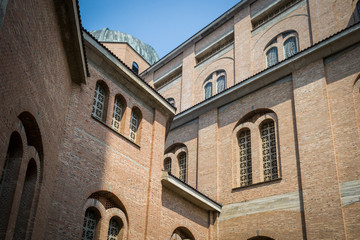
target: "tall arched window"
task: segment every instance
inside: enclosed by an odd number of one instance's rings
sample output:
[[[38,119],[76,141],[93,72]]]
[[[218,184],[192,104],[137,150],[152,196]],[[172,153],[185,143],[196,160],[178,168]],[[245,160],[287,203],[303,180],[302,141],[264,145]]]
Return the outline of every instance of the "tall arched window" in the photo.
[[[133,108],[131,116],[130,129],[130,139],[135,142],[137,141],[138,130],[140,122],[141,115],[139,111],[140,110],[134,109]]]
[[[291,37],[287,39],[284,43],[284,55],[285,59],[294,55],[297,53],[297,48],[296,39],[295,37]]]
[[[2,172],[0,184],[0,197],[1,201],[0,214],[0,234],[5,233],[6,232],[11,214],[11,210],[13,202],[19,174],[22,158],[23,152],[23,148],[21,136],[18,132],[13,132],[11,135],[6,157]]]
[[[132,69],[137,75],[139,71],[139,69],[138,64],[135,62],[133,62],[132,65]]]
[[[244,129],[243,131],[242,129],[238,136],[238,140],[240,157],[240,163],[239,161],[240,167],[240,186],[247,186],[251,184],[252,184],[252,172],[251,151],[251,141],[250,130],[248,129]]]
[[[94,209],[90,208],[88,209],[87,209],[85,214],[83,228],[82,240],[91,240],[95,239],[97,222],[98,222],[99,218],[96,213]]]
[[[180,153],[178,157],[179,171],[179,179],[183,181],[184,182],[186,182],[187,163],[186,158],[186,153],[182,152],[183,153]]]
[[[278,51],[277,47],[273,47],[269,49],[266,54],[267,62],[267,67],[270,67],[278,63]]]
[[[264,181],[268,181],[270,180],[277,179],[278,177],[277,159],[276,146],[276,139],[274,121],[272,120],[266,120],[261,124],[260,129],[260,131],[262,142],[263,167]]]
[[[31,217],[31,210],[34,198],[37,179],[37,167],[34,159],[30,159],[27,169],[24,183],[21,198],[21,202],[18,213],[14,235],[14,239],[26,239],[27,226],[29,221]]]
[[[123,112],[123,107],[124,109],[122,98],[121,100],[120,96],[116,96],[115,98],[114,105],[113,113],[112,124],[112,128],[116,130],[116,131],[120,131],[120,123],[122,118]]]
[[[171,158],[166,158],[164,161],[164,170],[170,173],[171,173]]]
[[[119,223],[117,221],[114,217],[112,217],[109,223],[108,236],[108,240],[116,240],[118,235],[119,235],[120,229]]]
[[[205,99],[207,99],[211,97],[212,95],[212,84],[213,83],[209,82],[205,85],[204,89],[204,93]]]
[[[216,82],[217,84],[217,93],[219,93],[225,90],[225,83],[226,79],[225,75],[222,75],[218,77]]]
[[[94,98],[92,115],[98,119],[101,120],[105,119],[104,118],[104,113],[106,96],[106,92],[105,88],[102,84],[98,82],[96,85],[95,93]]]

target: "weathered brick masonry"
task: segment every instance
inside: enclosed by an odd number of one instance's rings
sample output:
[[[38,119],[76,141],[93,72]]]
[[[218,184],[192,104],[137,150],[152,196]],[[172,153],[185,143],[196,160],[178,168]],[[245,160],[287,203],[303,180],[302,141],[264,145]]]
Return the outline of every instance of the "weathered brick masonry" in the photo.
[[[100,42],[82,28],[76,0],[56,1],[10,0],[0,4],[0,175],[0,239],[205,239],[360,239],[360,142],[360,77],[360,3],[352,0],[334,1],[281,0],[243,0],[150,67],[145,59],[126,43]],[[139,64],[140,76],[131,70],[133,61]],[[176,110],[166,99],[174,99]]]

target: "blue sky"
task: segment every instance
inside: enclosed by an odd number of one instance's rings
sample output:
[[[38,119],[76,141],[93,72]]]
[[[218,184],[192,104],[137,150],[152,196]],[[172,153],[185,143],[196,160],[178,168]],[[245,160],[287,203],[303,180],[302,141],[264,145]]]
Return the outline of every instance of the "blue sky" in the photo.
[[[85,28],[89,31],[102,29],[106,27],[112,30],[116,30],[130,34],[151,45],[157,52],[161,58],[225,12],[239,2],[239,0],[182,0],[178,1],[172,0],[135,0],[131,1],[115,0],[79,0],[82,23]]]

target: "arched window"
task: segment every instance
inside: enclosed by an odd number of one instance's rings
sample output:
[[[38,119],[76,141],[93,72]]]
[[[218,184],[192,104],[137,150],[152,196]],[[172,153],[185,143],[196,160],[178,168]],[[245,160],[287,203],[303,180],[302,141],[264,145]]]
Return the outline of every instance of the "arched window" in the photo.
[[[109,223],[108,236],[108,240],[116,240],[118,235],[119,235],[120,229],[120,227],[118,221],[113,217],[112,217]]]
[[[276,148],[276,141],[275,130],[274,121],[272,120],[265,120],[260,126],[260,131],[262,142],[263,167],[264,181],[268,181],[270,180],[277,179],[278,177],[277,159]]]
[[[183,153],[180,153],[178,157],[179,171],[179,179],[183,181],[184,182],[186,182],[187,163],[186,160],[186,153],[182,152]]]
[[[122,118],[123,112],[123,107],[124,109],[122,98],[121,100],[120,96],[116,96],[115,98],[114,105],[113,113],[112,124],[112,128],[116,130],[116,131],[120,131],[120,123]]]
[[[170,173],[171,173],[171,158],[166,158],[164,161],[164,170]]]
[[[85,214],[83,228],[82,240],[91,240],[95,239],[97,222],[98,222],[99,218],[96,213],[94,209],[90,208],[88,209],[87,209]]]
[[[251,141],[250,130],[248,129],[244,129],[243,131],[242,129],[238,136],[238,140],[240,157],[240,163],[239,161],[240,167],[240,186],[247,186],[251,184],[252,184],[252,172],[251,151]]]
[[[130,129],[130,139],[135,142],[137,141],[137,134],[140,123],[141,114],[140,114],[139,110],[133,108],[131,116]]]
[[[18,213],[14,235],[14,239],[26,239],[27,227],[28,223],[31,217],[31,210],[36,188],[37,176],[37,167],[34,159],[31,159],[28,164],[24,183],[21,198],[21,202]]]
[[[99,81],[96,85],[95,93],[94,98],[92,115],[96,118],[100,120],[104,120],[104,114],[106,95],[106,91],[104,86]]]
[[[277,47],[273,47],[269,49],[266,54],[267,62],[267,67],[270,67],[278,63],[278,52]]]
[[[175,107],[175,102],[174,98],[168,98],[167,100],[171,105]]]
[[[10,218],[11,214],[11,210],[13,202],[19,174],[22,158],[23,152],[23,148],[21,136],[18,132],[13,132],[11,135],[6,157],[2,172],[0,184],[0,197],[1,201],[0,214],[0,233],[6,233]]]
[[[204,88],[204,93],[205,99],[207,99],[211,97],[212,95],[212,83],[210,82],[206,84]]]
[[[137,75],[139,71],[139,69],[138,64],[135,62],[133,62],[132,65],[132,69]]]
[[[284,43],[284,53],[285,59],[294,55],[297,53],[297,48],[296,39],[295,37],[291,37],[287,39]]]
[[[219,93],[225,90],[225,82],[226,78],[225,75],[220,75],[222,76],[218,77],[216,84],[217,82],[217,93]]]

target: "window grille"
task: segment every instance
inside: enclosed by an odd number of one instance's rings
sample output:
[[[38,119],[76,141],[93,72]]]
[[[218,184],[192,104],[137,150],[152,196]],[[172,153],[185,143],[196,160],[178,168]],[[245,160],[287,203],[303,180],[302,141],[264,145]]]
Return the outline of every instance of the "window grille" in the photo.
[[[139,68],[137,63],[135,62],[133,62],[132,65],[132,70],[137,74],[138,74]]]
[[[116,207],[114,203],[114,202],[109,199],[106,199],[105,205],[105,209],[108,209]]]
[[[85,214],[83,229],[82,240],[91,240],[95,239],[95,234],[97,221],[95,213],[92,210],[88,209]]]
[[[120,232],[120,228],[118,222],[113,218],[112,218],[109,223],[108,236],[108,240],[116,240],[119,233]]]
[[[246,129],[248,130],[243,130],[239,135],[238,140],[240,156],[240,186],[247,186],[251,184],[252,184],[252,173],[251,152],[251,141],[250,130]]]
[[[263,163],[264,181],[268,181],[270,180],[277,179],[278,177],[277,160],[276,147],[275,130],[274,125],[274,121],[268,121],[262,125],[260,131],[261,131],[262,147]]]
[[[117,131],[119,131],[121,118],[122,118],[123,109],[122,108],[122,104],[119,98],[115,98],[113,114],[112,123],[112,128]]]
[[[276,47],[271,47],[273,48],[269,49],[266,55],[267,57],[267,66],[270,67],[278,63],[278,52]]]
[[[138,115],[133,111],[132,112],[130,126],[130,139],[135,142],[136,140],[136,134],[138,129],[139,119]]]
[[[205,92],[205,99],[207,99],[211,97],[212,95],[212,83],[210,82],[205,85],[205,90],[204,88]]]
[[[171,159],[170,158],[166,158],[164,161],[164,170],[170,173],[171,173]]]
[[[185,182],[186,180],[186,155],[187,154],[184,153],[180,154],[179,158],[178,162],[179,160],[179,179]]]
[[[103,116],[104,107],[106,94],[104,89],[100,84],[96,84],[95,96],[94,97],[93,108],[92,115],[97,118],[97,119],[102,120]]]
[[[220,76],[217,80],[217,93],[219,93],[223,91],[224,89],[225,91],[225,76]]]
[[[285,58],[291,57],[292,56],[296,54],[297,53],[296,38],[294,37],[290,37],[290,38],[286,40],[284,44]]]

